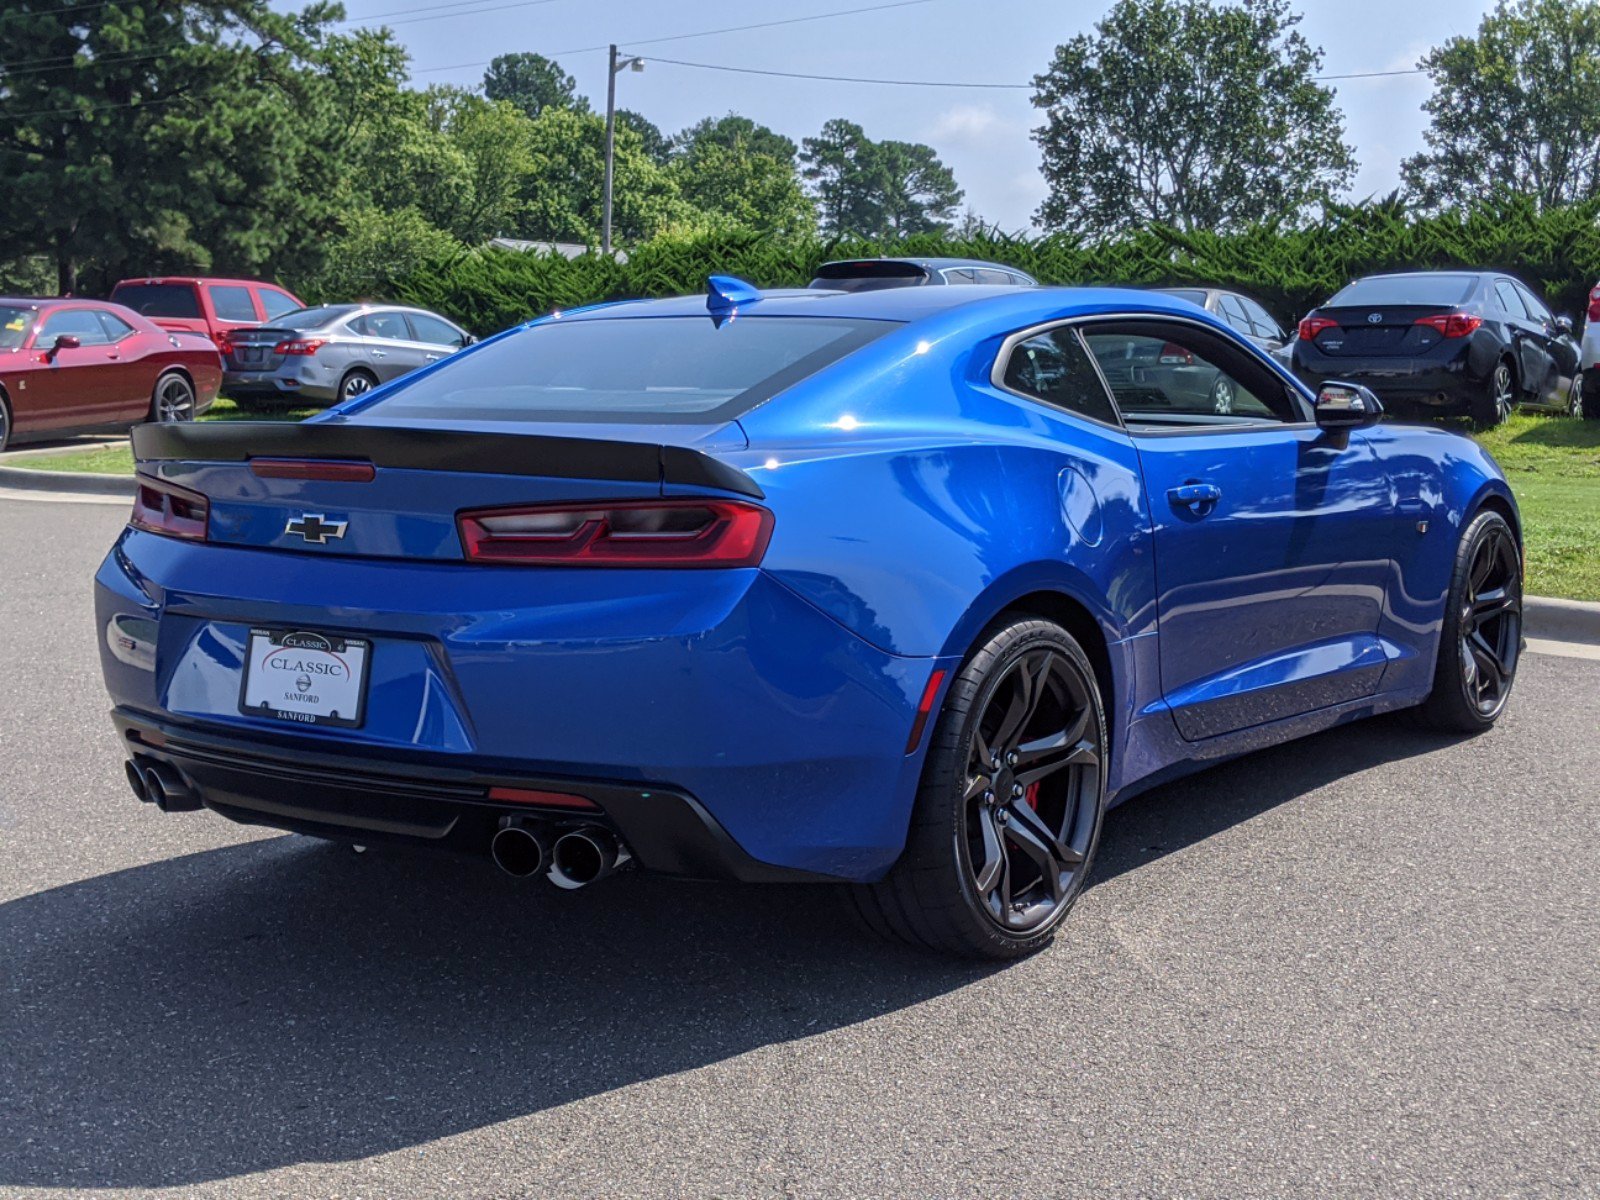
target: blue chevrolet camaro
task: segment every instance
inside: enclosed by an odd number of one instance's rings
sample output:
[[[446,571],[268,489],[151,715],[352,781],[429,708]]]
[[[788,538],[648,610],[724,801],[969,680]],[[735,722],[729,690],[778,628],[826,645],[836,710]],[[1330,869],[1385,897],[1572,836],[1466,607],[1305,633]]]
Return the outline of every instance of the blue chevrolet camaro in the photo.
[[[134,793],[168,811],[206,807],[232,819],[356,842],[402,841],[490,856],[506,871],[577,888],[624,864],[679,877],[847,882],[871,926],[953,954],[1010,958],[1045,944],[1083,887],[1107,805],[1217,760],[1386,710],[1413,708],[1431,724],[1469,733],[1492,725],[1508,699],[1520,646],[1521,532],[1514,500],[1496,464],[1466,437],[1378,423],[1380,405],[1361,388],[1330,383],[1315,398],[1260,351],[1195,306],[1148,292],[956,286],[854,293],[769,291],[717,277],[704,296],[555,313],[299,424],[144,425],[134,434],[139,491],[131,521],[97,574],[103,667]]]

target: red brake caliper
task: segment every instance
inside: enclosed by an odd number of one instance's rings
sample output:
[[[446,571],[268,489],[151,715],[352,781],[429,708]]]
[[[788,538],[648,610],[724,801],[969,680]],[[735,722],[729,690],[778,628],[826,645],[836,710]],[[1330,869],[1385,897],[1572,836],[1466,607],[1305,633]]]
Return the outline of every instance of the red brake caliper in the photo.
[[[1025,800],[1031,809],[1037,811],[1038,805],[1038,794],[1040,785],[1040,781],[1036,781],[1027,786],[1024,795]]]

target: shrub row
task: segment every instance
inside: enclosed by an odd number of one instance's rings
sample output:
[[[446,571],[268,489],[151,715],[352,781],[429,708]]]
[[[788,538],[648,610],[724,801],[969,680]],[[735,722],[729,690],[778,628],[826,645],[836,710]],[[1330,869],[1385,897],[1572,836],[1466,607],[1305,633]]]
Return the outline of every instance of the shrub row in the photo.
[[[819,263],[829,259],[887,254],[976,257],[1015,265],[1047,283],[1150,285],[1209,283],[1253,294],[1289,324],[1354,277],[1383,270],[1465,268],[1504,269],[1543,291],[1556,311],[1578,315],[1600,271],[1600,203],[1537,212],[1531,202],[1517,198],[1465,211],[1423,216],[1408,214],[1393,202],[1334,207],[1314,224],[1292,227],[1265,225],[1234,234],[1188,233],[1159,226],[1116,240],[1089,244],[1062,235],[1032,238],[999,235],[958,240],[921,235],[895,244],[855,240],[786,239],[739,233],[660,239],[634,248],[625,264],[591,253],[570,260],[558,255],[483,250],[430,259],[392,282],[395,299],[435,309],[484,334],[543,313],[606,300],[700,292],[709,273],[733,274],[764,287],[804,286]]]

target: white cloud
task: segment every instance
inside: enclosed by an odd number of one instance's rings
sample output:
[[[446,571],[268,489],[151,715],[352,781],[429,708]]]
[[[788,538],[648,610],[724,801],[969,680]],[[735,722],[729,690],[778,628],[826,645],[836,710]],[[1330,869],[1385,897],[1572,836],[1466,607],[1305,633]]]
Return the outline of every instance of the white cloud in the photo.
[[[930,129],[929,137],[936,145],[942,142],[979,146],[1007,124],[989,106],[957,105],[937,115]]]

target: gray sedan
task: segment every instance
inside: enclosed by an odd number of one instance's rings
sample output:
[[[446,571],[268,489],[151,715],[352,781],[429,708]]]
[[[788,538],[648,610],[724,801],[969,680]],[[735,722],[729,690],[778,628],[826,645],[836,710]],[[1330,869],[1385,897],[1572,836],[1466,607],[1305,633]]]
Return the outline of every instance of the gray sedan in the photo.
[[[444,357],[477,339],[437,314],[407,307],[361,304],[346,304],[304,308],[277,319],[271,325],[230,331],[221,346],[224,362],[223,392],[239,401],[266,399],[330,403],[345,400]]]

